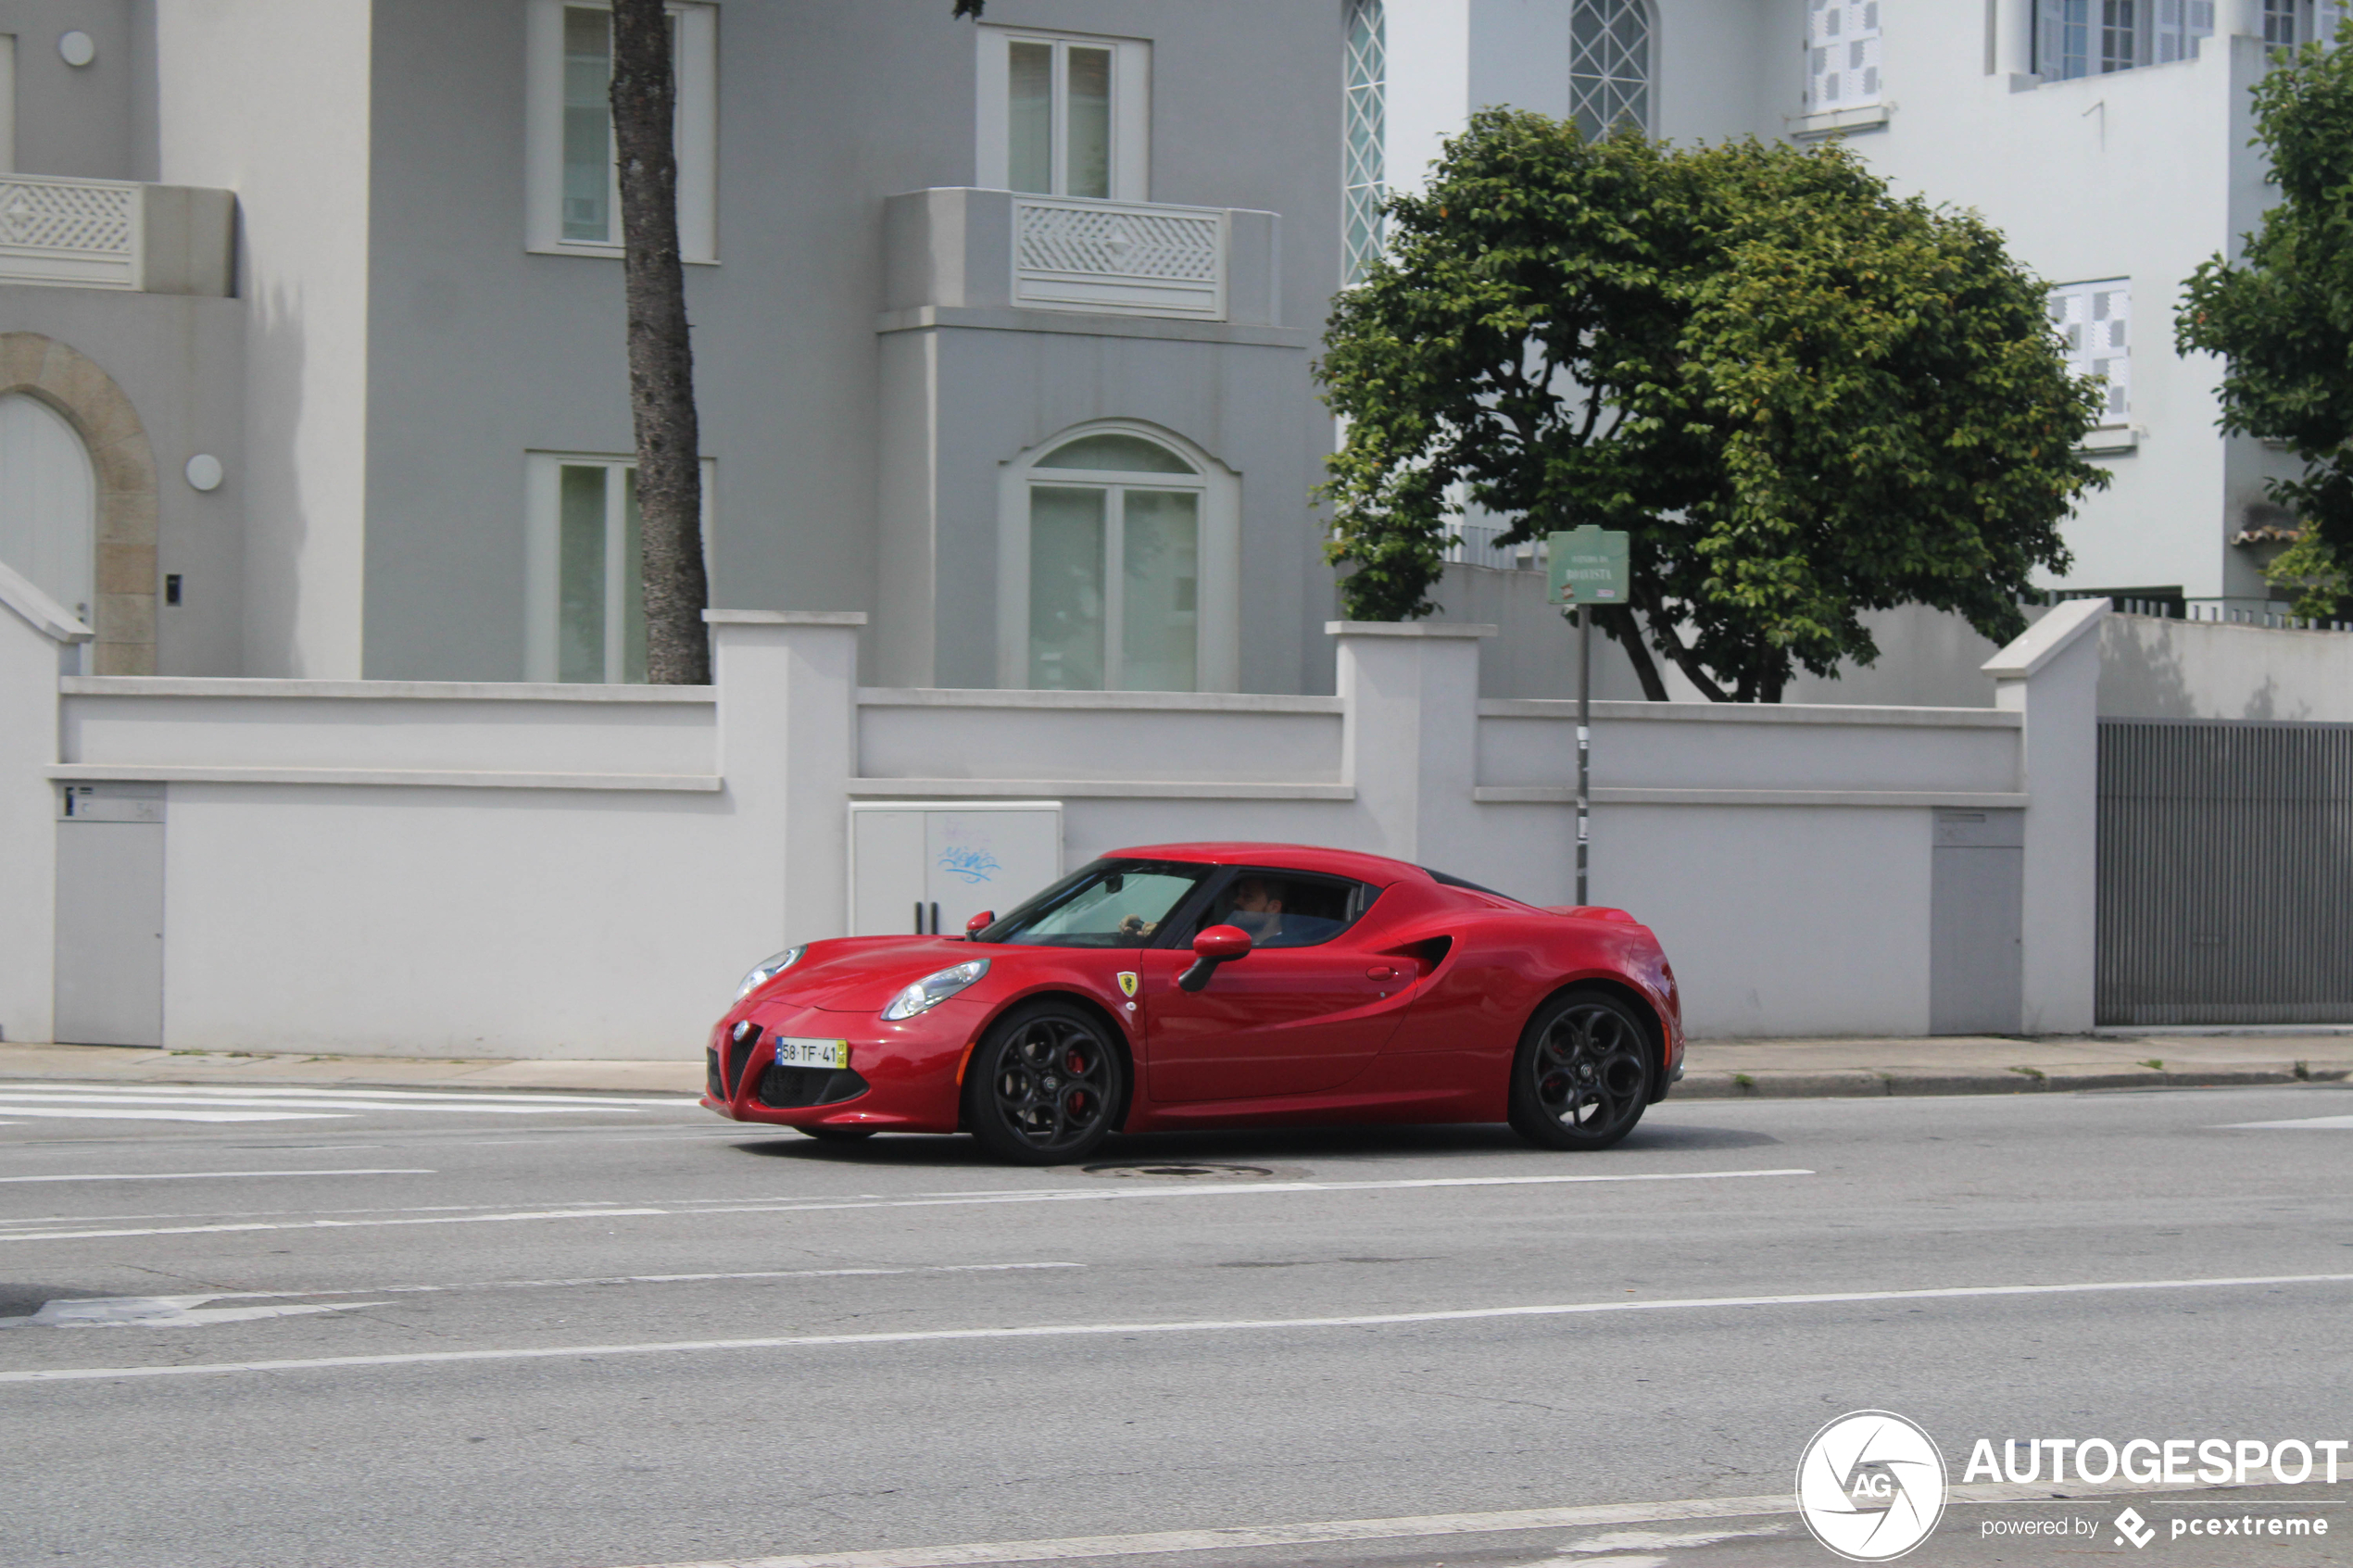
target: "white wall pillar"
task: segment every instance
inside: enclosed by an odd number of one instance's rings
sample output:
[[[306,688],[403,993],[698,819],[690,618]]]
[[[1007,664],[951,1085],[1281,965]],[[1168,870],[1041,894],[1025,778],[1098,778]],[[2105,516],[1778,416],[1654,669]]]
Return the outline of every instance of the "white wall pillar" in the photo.
[[[1477,822],[1472,796],[1477,769],[1479,640],[1496,635],[1496,626],[1447,623],[1332,621],[1325,629],[1338,639],[1337,692],[1343,701],[1342,780],[1353,786],[1370,832],[1365,848],[1417,863],[1462,864],[1471,856]]]
[[[1996,681],[1995,707],[2023,714],[2020,787],[2031,797],[2023,822],[2022,1028],[2028,1034],[2086,1033],[2094,1025],[2096,946],[2097,715],[2101,639],[2096,631],[2110,608],[2105,598],[2064,602],[1981,667]]]
[[[47,1042],[53,1032],[57,796],[45,771],[58,760],[60,670],[79,667],[76,645],[90,642],[93,632],[22,576],[0,563],[0,1034],[8,1041]]]
[[[704,612],[711,630],[717,703],[717,759],[728,799],[744,819],[738,851],[745,877],[774,879],[766,952],[795,943],[844,935],[847,902],[847,787],[857,768],[857,643],[867,617],[858,612],[790,612],[717,609]]]

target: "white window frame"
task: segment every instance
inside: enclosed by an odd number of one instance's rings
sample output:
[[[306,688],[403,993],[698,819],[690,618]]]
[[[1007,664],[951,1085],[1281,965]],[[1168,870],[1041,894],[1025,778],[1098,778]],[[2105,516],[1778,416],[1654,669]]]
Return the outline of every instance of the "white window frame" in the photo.
[[[625,516],[622,476],[638,469],[635,455],[533,450],[526,453],[526,496],[525,681],[550,684],[560,682],[560,470],[567,467],[599,467],[609,471],[606,492],[605,684],[623,684],[625,649],[618,630],[625,624],[626,588],[639,580],[624,561]],[[707,576],[712,564],[715,459],[701,458],[701,535]]]
[[[1141,40],[983,26],[976,28],[975,187],[995,190],[1010,190],[1010,44],[1016,42],[1050,44],[1056,49],[1053,76],[1054,196],[1061,197],[1065,184],[1067,72],[1064,61],[1068,46],[1108,47],[1113,51],[1111,186],[1109,200],[1141,203],[1150,200],[1151,43]]]
[[[2108,372],[2103,408],[2097,428],[2111,429],[2128,426],[2132,420],[2131,387],[2131,279],[2114,278],[2052,286],[2046,299],[2064,309],[2080,309],[2080,319],[2087,329],[2082,337],[2089,339],[2098,295],[2108,295],[2108,312],[2099,320],[2121,321],[2125,331],[2122,347],[2070,345],[2062,350],[2069,366],[2080,376],[2090,378],[2095,361],[2104,360],[2121,368]],[[2050,317],[2052,328],[2065,337],[2066,316],[2062,314]]]
[[[616,169],[612,199],[614,239],[605,242],[565,240],[562,225],[564,13],[569,6],[609,11],[605,0],[528,0],[526,36],[526,182],[525,249],[531,252],[619,258],[622,255]],[[682,260],[712,266],[718,262],[717,183],[718,6],[708,0],[671,0],[666,9],[676,20],[676,101],[677,214]]]
[[[1031,552],[1030,492],[1034,484],[1195,491],[1201,497],[1197,609],[1196,690],[1227,693],[1239,690],[1239,475],[1183,437],[1141,421],[1113,420],[1088,422],[1058,432],[1001,466],[1000,485],[998,686],[1004,689],[1028,687]],[[1132,436],[1167,449],[1193,467],[1193,474],[1037,468],[1038,459],[1080,438],[1107,433]],[[1117,666],[1116,629],[1109,613],[1105,621],[1106,682]],[[1107,547],[1106,594],[1117,590],[1119,563],[1115,548]]]
[[[0,171],[15,171],[16,84],[16,34],[0,32]]]

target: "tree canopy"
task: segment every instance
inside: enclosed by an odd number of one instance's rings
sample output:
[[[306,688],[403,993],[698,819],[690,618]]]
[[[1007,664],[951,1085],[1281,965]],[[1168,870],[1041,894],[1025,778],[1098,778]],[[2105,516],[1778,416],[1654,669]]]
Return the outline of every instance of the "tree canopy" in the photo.
[[[1425,193],[1392,199],[1390,248],[1337,304],[1317,372],[1347,432],[1326,484],[1346,613],[1360,620],[1409,620],[1429,613],[1451,518],[1466,502],[1507,523],[1506,544],[1588,523],[1629,533],[1633,602],[1601,621],[1630,654],[1650,696],[1665,698],[1654,649],[1715,698],[1773,701],[1796,668],[1831,675],[1841,659],[1877,657],[1860,613],[1914,601],[1957,611],[1996,642],[2017,634],[2031,571],[2067,566],[2057,527],[2080,494],[2107,481],[2073,449],[2096,419],[2097,391],[2068,371],[2046,315],[2045,286],[2007,257],[1999,235],[1977,218],[1897,198],[1838,145],[1802,148],[1748,141],[1681,149],[1625,132],[1597,142],[1539,114],[1491,109],[1450,143]]]
[[[2258,144],[2267,147],[2281,201],[2265,214],[2236,265],[2217,254],[2186,281],[2184,302],[2176,318],[2176,348],[2217,354],[2228,361],[2220,392],[2222,431],[2287,442],[2306,466],[2301,477],[2270,483],[2271,498],[2297,515],[2302,538],[2271,568],[2273,579],[2303,583],[2297,612],[2320,617],[2343,613],[2353,596],[2353,51],[2311,44],[2262,79],[2254,89]]]

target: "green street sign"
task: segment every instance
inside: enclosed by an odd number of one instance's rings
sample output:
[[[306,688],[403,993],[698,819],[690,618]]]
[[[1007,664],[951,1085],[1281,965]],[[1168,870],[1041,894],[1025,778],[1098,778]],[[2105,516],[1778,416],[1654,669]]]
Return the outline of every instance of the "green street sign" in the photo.
[[[1549,533],[1549,602],[1563,605],[1627,603],[1629,597],[1629,533],[1589,526]]]

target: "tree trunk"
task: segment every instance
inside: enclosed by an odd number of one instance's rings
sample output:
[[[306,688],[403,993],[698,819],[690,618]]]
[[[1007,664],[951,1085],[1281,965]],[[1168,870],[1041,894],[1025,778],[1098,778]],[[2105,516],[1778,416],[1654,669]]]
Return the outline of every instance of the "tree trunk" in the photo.
[[[1670,700],[1650,650],[1643,641],[1641,628],[1632,606],[1609,608],[1601,624],[1610,637],[1625,648],[1642,689],[1645,700],[1662,702]]]
[[[663,0],[613,0],[611,104],[623,238],[628,370],[638,462],[636,491],[641,521],[640,583],[647,625],[648,680],[654,684],[708,684],[711,680],[709,640],[702,616],[709,601],[702,546],[698,427],[693,392],[692,356],[678,241],[671,22]]]

